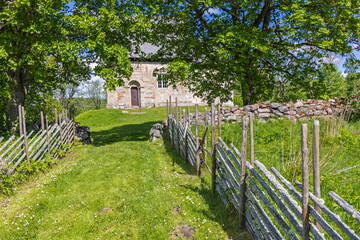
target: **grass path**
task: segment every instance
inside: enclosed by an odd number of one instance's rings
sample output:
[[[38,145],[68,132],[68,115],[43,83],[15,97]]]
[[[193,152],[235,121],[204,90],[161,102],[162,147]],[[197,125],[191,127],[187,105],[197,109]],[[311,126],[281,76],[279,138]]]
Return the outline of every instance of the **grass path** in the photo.
[[[238,224],[235,212],[227,209],[218,198],[211,198],[208,175],[201,179],[196,176],[194,170],[180,158],[162,141],[152,143],[148,141],[148,134],[152,125],[165,119],[166,109],[162,108],[139,110],[145,114],[124,113],[120,110],[107,110],[91,111],[79,116],[77,120],[83,125],[90,126],[95,144],[76,147],[68,156],[43,174],[40,174],[18,188],[15,194],[9,197],[1,196],[0,217],[0,239],[172,239],[178,237],[179,233],[176,229],[180,226],[186,226],[187,232],[196,239],[249,239],[248,234],[238,232]]]

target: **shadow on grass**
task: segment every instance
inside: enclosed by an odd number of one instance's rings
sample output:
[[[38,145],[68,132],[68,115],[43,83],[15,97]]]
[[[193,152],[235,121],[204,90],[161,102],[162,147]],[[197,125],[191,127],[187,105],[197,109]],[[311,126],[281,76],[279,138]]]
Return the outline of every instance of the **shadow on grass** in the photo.
[[[128,124],[101,131],[96,131],[92,132],[92,136],[94,140],[93,145],[96,146],[101,146],[110,144],[122,141],[145,141],[149,140],[149,134],[150,130],[155,123],[159,123],[156,120],[151,122],[147,122],[140,124]]]
[[[189,184],[179,186],[191,191],[196,192],[204,198],[209,207],[208,211],[201,210],[203,215],[205,215],[214,221],[219,223],[232,239],[252,239],[250,235],[247,231],[239,231],[239,223],[238,214],[236,210],[232,207],[228,208],[222,201],[217,193],[217,191],[214,197],[211,192],[211,182],[206,180],[211,179],[209,178],[210,174],[207,169],[203,166],[201,177],[201,187],[195,187]],[[169,138],[168,139],[165,135],[164,140],[164,145],[168,154],[171,158],[174,164],[178,165],[190,175],[197,177],[196,172],[196,167],[192,166],[190,162],[186,162],[183,156],[181,156],[172,144]]]

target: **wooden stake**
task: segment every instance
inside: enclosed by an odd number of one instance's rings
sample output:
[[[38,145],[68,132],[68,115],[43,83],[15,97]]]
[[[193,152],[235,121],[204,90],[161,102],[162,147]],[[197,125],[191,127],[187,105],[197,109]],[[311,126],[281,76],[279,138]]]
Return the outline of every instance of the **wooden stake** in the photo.
[[[41,128],[43,132],[45,130],[44,121],[44,115],[42,110],[41,113]]]
[[[23,127],[22,118],[23,120],[22,115],[22,106],[20,105],[18,105],[19,121],[19,132],[21,137],[23,134]]]
[[[245,218],[246,207],[245,209],[246,197],[245,193],[246,187],[246,171],[247,151],[247,141],[248,121],[248,116],[244,116],[243,118],[242,125],[242,134],[241,155],[241,170],[240,189],[240,193],[239,191],[240,197],[240,204],[239,209],[240,215],[239,217],[240,229],[244,229],[245,227],[245,222],[246,216]]]
[[[309,172],[308,165],[309,161],[308,156],[308,131],[307,124],[302,124],[301,127],[301,141],[302,163],[302,182],[303,186],[302,193],[302,216],[303,226],[302,239],[306,240],[310,239],[309,234],[310,227],[309,218]]]
[[[251,156],[250,160],[252,165],[254,165],[254,144],[253,127],[253,120],[254,116],[253,113],[250,113],[249,125],[250,127],[250,158]]]
[[[221,107],[219,103],[218,108],[218,137],[222,138],[221,137]]]
[[[167,120],[169,117],[169,100],[167,100]]]
[[[59,120],[60,134],[60,147],[63,142],[63,137],[62,126],[61,117],[61,113],[59,116]]]
[[[205,108],[204,117],[204,127],[206,128],[208,125],[207,110],[206,106]],[[207,149],[207,136],[206,138],[205,136],[203,145],[204,149]],[[207,153],[208,152],[204,151],[204,162],[207,163]]]
[[[187,135],[188,127],[188,123],[186,119],[186,111],[187,110],[183,109],[183,114],[184,130],[184,136],[185,134],[184,141],[184,159],[186,163],[188,160],[188,133]]]
[[[76,137],[76,129],[75,125],[76,125],[74,120],[73,119],[74,124],[73,125],[73,142],[75,145]]]
[[[191,120],[190,116],[191,118],[190,113],[190,107],[188,107],[188,123],[189,121],[188,125],[189,123],[188,129],[191,129]]]
[[[47,146],[48,154],[49,158],[51,156],[50,151],[50,146],[49,137],[48,122],[48,116],[46,116],[45,119],[46,126],[47,140]]]
[[[178,115],[178,101],[176,96],[175,101],[175,113],[176,129],[176,142],[177,146],[176,146],[179,153],[180,153],[180,144],[179,127],[180,127]]]
[[[55,117],[55,123],[58,124],[58,117],[57,110],[56,107],[54,111]]]
[[[28,148],[27,137],[26,128],[26,124],[25,113],[23,105],[22,108],[22,118],[23,128],[24,142],[25,150],[28,163],[29,167],[30,165],[30,158]]]
[[[319,147],[319,121],[315,120],[313,124],[313,177],[314,195],[320,199],[321,198],[320,183],[320,174],[319,161],[320,157],[319,156],[320,152]],[[320,207],[315,204],[315,210],[321,215],[321,211]],[[315,222],[316,223],[316,227],[321,231],[321,227],[319,223]]]
[[[198,104],[195,104],[195,118],[196,136],[196,150],[200,149],[199,148],[200,143],[199,142],[199,126],[198,115],[199,113],[198,108]],[[196,163],[197,175],[201,176],[200,175],[201,173],[200,171],[201,167],[200,158],[200,151],[197,151],[196,154]]]
[[[212,162],[211,171],[212,182],[211,187],[213,196],[215,195],[216,183],[216,168],[217,170],[216,161],[216,148],[215,141],[216,143],[215,137],[216,139],[215,132],[215,106],[213,103],[211,106],[211,146],[212,154],[211,158]]]

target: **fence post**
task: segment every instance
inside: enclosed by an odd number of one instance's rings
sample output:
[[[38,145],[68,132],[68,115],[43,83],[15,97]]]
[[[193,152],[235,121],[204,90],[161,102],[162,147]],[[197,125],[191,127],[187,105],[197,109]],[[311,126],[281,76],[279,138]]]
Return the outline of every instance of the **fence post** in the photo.
[[[27,137],[26,128],[26,124],[25,113],[23,105],[22,108],[22,118],[23,128],[24,142],[25,150],[28,163],[29,167],[30,165],[30,158],[28,148]]]
[[[178,110],[178,101],[176,96],[175,101],[175,118],[176,126],[175,124],[176,130],[176,146],[175,146],[177,149],[180,155],[180,141],[179,132],[179,128],[180,124],[179,126]]]
[[[211,172],[212,182],[211,187],[213,196],[215,194],[216,184],[216,168],[217,170],[216,161],[216,157],[215,132],[215,107],[214,102],[211,106],[211,147],[212,153],[211,157],[212,163]]]
[[[302,216],[303,226],[302,239],[307,240],[309,239],[309,232],[310,228],[309,219],[309,211],[308,207],[309,203],[309,177],[308,160],[309,162],[308,155],[308,131],[307,124],[302,124],[301,127],[301,141],[302,163],[302,182],[303,186],[302,191]]]
[[[221,107],[219,103],[218,108],[218,137],[222,138],[221,137]]]
[[[167,100],[167,120],[169,117],[169,100]]]
[[[201,168],[200,159],[200,151],[198,151],[199,147],[199,128],[198,115],[199,111],[198,108],[198,104],[195,104],[195,118],[196,136],[196,163],[197,175],[201,176],[200,175],[200,166]]]
[[[61,118],[61,114],[59,114],[59,120],[60,134],[60,146],[61,148],[61,144],[63,143],[63,138],[62,125]]]
[[[23,134],[23,130],[22,115],[22,106],[20,105],[18,105],[19,122],[19,132],[21,137]]]
[[[48,116],[45,116],[46,129],[47,137],[47,146],[48,154],[49,158],[51,156],[50,153],[50,146],[49,137],[48,122]]]
[[[168,126],[168,130],[169,138],[172,137],[174,137],[170,135],[170,131],[172,135],[172,103],[171,96],[169,96],[169,117]],[[172,144],[173,139],[171,138],[170,140]]]
[[[313,124],[313,177],[314,195],[319,198],[321,198],[320,181],[319,157],[320,153],[319,146],[319,121],[315,120]],[[320,207],[315,204],[315,210],[321,215],[321,211]],[[319,231],[321,231],[321,227],[319,223],[315,221],[316,227],[317,227]]]
[[[41,128],[43,132],[45,130],[44,121],[44,115],[42,110],[41,113]]]
[[[254,114],[252,113],[250,113],[249,118],[250,116],[249,120],[250,134],[250,161],[253,166],[254,164],[254,143],[253,128],[253,124]]]
[[[207,110],[206,106],[205,108],[204,117],[204,127],[206,128],[208,125]],[[207,149],[207,135],[204,139],[204,141],[203,145],[204,149]],[[204,152],[204,162],[207,163],[207,153],[206,151],[202,151]]]
[[[73,124],[74,122],[73,127],[73,142],[75,146],[76,136],[76,128],[75,124],[76,126],[75,119],[73,119]]]
[[[186,119],[186,111],[187,110],[183,109],[183,114],[184,130],[184,136],[185,134],[184,141],[184,158],[186,163],[188,159],[188,133],[187,135],[188,127],[189,127],[188,123]]]
[[[57,108],[55,108],[54,111],[55,119],[55,123],[58,124],[57,110]]]
[[[246,219],[245,215],[246,207],[245,209],[246,197],[245,193],[246,187],[246,171],[247,151],[247,142],[248,122],[248,115],[247,115],[243,117],[242,126],[242,134],[241,155],[241,170],[240,189],[240,193],[239,191],[240,197],[240,203],[239,210],[240,214],[239,221],[240,225],[240,229],[244,229],[245,227],[245,219]]]
[[[188,107],[188,124],[189,124],[188,128],[191,129],[191,119],[190,116],[191,118],[190,113],[190,107]]]

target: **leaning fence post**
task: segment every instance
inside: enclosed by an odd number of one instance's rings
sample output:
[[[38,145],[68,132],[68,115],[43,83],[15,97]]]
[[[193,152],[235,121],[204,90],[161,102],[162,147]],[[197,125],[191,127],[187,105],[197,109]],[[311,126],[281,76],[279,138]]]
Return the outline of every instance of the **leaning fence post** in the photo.
[[[320,199],[321,198],[320,181],[319,157],[320,153],[319,146],[319,121],[315,120],[313,124],[313,177],[314,195]],[[315,210],[321,215],[321,211],[320,207],[315,204]],[[319,223],[315,222],[316,223],[316,227],[321,231],[321,227]]]
[[[42,110],[40,114],[41,114],[41,128],[43,132],[45,130],[44,121],[44,115]]]
[[[245,219],[246,219],[245,215],[246,207],[245,209],[246,197],[245,193],[246,187],[246,171],[247,151],[247,141],[248,121],[248,116],[244,116],[243,118],[242,125],[242,134],[241,155],[241,170],[240,189],[240,193],[239,191],[240,197],[240,203],[239,210],[240,214],[239,221],[240,225],[240,229],[244,229],[245,227]]]
[[[218,137],[222,138],[221,137],[221,107],[219,103],[218,108]]]
[[[196,137],[196,163],[197,175],[201,176],[199,175],[201,174],[200,171],[201,164],[200,161],[200,156],[199,145],[200,145],[199,140],[199,125],[198,116],[199,112],[198,108],[198,104],[195,104],[195,119]]]
[[[188,124],[186,116],[186,111],[187,110],[183,109],[183,113],[184,129],[184,158],[186,163],[188,160],[188,135],[187,133],[189,125]]]
[[[46,116],[45,119],[46,127],[47,141],[47,146],[48,154],[49,158],[51,156],[50,153],[50,146],[49,137],[48,122],[48,116]]]
[[[22,106],[20,105],[18,105],[19,121],[19,132],[21,137],[23,134],[23,130],[22,115]]]
[[[215,194],[216,184],[216,167],[217,169],[216,162],[216,154],[215,135],[215,107],[214,102],[211,106],[211,150],[212,150],[211,154],[212,165],[211,172],[212,182],[211,187],[213,196]]]
[[[308,131],[307,124],[302,124],[301,127],[301,141],[302,163],[302,182],[303,186],[302,191],[302,215],[303,227],[302,238],[306,240],[310,239],[309,238],[309,232],[310,228],[309,219],[309,208],[308,210],[309,202],[309,177],[308,160],[309,162],[308,155]]]
[[[29,167],[30,165],[30,158],[28,148],[27,137],[26,128],[26,124],[25,113],[23,105],[22,108],[22,118],[23,128],[24,142],[25,150],[28,163]]]
[[[253,113],[250,113],[249,118],[250,116],[249,120],[250,134],[250,161],[253,166],[254,164],[254,144],[253,127],[253,120],[254,116]]]

